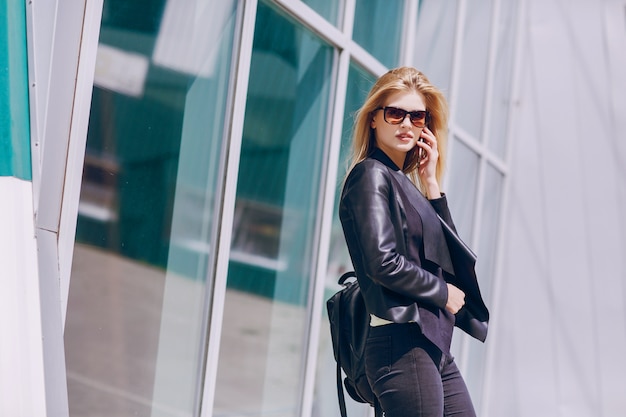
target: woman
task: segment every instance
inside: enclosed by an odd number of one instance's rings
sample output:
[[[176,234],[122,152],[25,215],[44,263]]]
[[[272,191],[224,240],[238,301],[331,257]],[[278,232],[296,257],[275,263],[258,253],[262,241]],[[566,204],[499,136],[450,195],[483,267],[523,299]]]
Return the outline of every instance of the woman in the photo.
[[[440,189],[445,157],[447,125],[447,105],[443,94],[431,84],[423,74],[413,68],[403,67],[386,72],[374,85],[356,118],[353,141],[354,153],[351,168],[344,184],[340,206],[340,218],[350,254],[370,318],[370,331],[365,350],[365,365],[368,380],[387,417],[430,416],[476,416],[464,381],[449,352],[454,324],[484,341],[488,314],[480,296],[473,269],[473,257],[469,262],[452,247],[454,228],[445,198]],[[466,290],[469,294],[466,306]]]

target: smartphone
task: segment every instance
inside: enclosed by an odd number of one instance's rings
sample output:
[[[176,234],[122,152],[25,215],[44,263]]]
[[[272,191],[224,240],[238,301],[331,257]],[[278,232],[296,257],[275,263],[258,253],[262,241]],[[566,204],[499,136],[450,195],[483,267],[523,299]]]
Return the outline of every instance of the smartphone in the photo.
[[[418,163],[420,163],[425,156],[425,150],[420,147],[418,147]],[[418,141],[423,143],[424,141],[424,140],[421,136],[420,138],[419,136]]]

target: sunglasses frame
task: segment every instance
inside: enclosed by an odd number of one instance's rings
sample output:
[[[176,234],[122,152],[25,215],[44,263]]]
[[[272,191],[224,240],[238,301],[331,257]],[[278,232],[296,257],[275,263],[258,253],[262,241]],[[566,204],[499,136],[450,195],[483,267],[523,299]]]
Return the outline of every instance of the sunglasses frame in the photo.
[[[397,107],[391,106],[377,107],[374,111],[383,110],[383,117],[386,123],[390,124],[395,125],[401,124],[405,119],[408,113],[412,125],[419,128],[424,128],[427,124],[430,116],[428,111],[426,110],[408,111]],[[404,113],[401,119],[394,123],[387,120],[387,109],[390,109],[402,112]],[[417,113],[421,113],[424,112],[424,119],[420,118],[419,121],[423,120],[424,121],[422,125],[417,125],[414,121],[414,115]]]

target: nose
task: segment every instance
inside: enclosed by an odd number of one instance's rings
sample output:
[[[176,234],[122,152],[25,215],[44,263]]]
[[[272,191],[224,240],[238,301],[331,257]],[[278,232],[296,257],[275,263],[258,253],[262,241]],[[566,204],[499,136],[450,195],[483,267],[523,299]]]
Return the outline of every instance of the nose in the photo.
[[[410,115],[408,112],[403,119],[401,123],[402,126],[412,127],[412,123],[410,119]]]

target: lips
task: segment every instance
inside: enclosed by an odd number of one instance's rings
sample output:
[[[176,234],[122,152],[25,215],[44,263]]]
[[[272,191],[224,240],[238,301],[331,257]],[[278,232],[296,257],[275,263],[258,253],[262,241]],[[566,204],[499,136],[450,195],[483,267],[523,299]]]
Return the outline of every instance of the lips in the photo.
[[[396,138],[400,139],[399,140],[407,142],[412,140],[414,138],[410,135],[406,134],[398,134],[400,135],[396,135]]]

